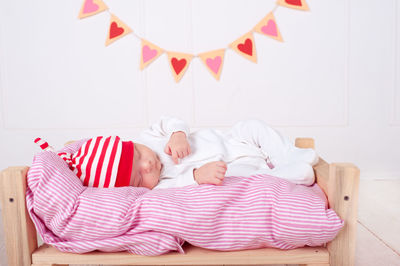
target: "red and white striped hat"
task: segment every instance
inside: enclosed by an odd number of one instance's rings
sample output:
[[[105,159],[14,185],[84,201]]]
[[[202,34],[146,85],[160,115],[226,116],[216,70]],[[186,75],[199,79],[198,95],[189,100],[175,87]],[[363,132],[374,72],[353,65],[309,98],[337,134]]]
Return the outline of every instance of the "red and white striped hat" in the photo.
[[[134,143],[130,141],[121,141],[118,136],[108,137],[99,136],[99,137],[89,139],[82,145],[78,151],[73,154],[63,153],[58,153],[58,155],[66,161],[70,168],[81,180],[84,186],[104,188],[129,186],[133,164],[134,148]],[[48,145],[48,143],[39,138],[35,139],[35,143],[39,144],[42,149],[53,151],[52,147]]]

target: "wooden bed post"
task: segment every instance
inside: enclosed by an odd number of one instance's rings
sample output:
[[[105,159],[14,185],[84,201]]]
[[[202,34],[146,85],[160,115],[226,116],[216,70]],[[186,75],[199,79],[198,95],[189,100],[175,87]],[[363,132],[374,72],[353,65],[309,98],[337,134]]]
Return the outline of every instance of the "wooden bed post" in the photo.
[[[27,212],[25,195],[26,191],[26,175],[29,168],[27,167],[10,167],[0,173],[0,197],[5,235],[6,247],[9,266],[30,266],[32,262],[31,254],[37,247],[37,239],[35,227]]]
[[[357,226],[358,195],[359,181],[359,177],[360,173],[358,168],[354,165],[349,163],[331,163],[329,169],[329,182],[327,194],[329,200],[330,208],[334,209],[344,222],[344,226],[335,239],[327,244],[330,255],[330,263],[334,266],[350,266],[354,265],[355,261],[356,236]]]
[[[315,149],[315,143],[313,138],[296,138],[295,142],[295,146],[299,148],[308,148]]]
[[[354,164],[348,163],[335,163],[329,164],[320,158],[318,164],[314,166],[317,184],[322,188],[328,199],[329,207],[335,210],[335,211],[344,222],[344,226],[335,239],[327,244],[327,246],[330,256],[330,266],[353,266],[355,262],[355,256],[357,221],[359,179],[360,171]],[[303,148],[314,148],[314,140],[310,138],[297,138],[295,143],[296,147]]]

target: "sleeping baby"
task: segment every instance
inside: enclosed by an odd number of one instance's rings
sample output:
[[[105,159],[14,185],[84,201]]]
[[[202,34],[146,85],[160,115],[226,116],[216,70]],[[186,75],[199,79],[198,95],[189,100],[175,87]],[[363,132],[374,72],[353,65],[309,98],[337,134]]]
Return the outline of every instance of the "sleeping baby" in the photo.
[[[296,184],[309,185],[314,184],[314,174],[312,166],[317,163],[318,157],[314,150],[297,148],[291,142],[265,123],[258,120],[248,120],[237,123],[228,131],[224,133],[218,130],[210,129],[200,130],[190,133],[188,126],[182,121],[176,118],[162,117],[159,121],[143,132],[136,142],[122,140],[118,137],[98,137],[86,140],[75,154],[58,153],[67,163],[72,171],[81,179],[84,185],[94,187],[117,187],[126,186],[145,187],[151,189],[179,187],[195,184],[206,184],[221,185],[226,176],[247,176],[253,174],[267,174],[288,180]]]

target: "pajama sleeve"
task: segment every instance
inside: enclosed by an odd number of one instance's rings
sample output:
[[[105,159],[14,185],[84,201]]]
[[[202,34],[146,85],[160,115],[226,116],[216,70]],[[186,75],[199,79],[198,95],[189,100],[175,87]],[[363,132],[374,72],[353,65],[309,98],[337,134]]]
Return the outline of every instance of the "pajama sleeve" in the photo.
[[[161,188],[165,188],[182,187],[190,185],[198,185],[198,184],[195,180],[193,174],[194,169],[198,168],[197,166],[191,165],[184,166],[184,164],[179,165],[182,167],[178,171],[174,173],[174,169],[169,168],[166,173],[165,173],[157,186],[155,187],[156,189]]]
[[[169,139],[174,132],[176,132],[181,131],[185,133],[188,138],[190,132],[189,128],[185,122],[177,118],[162,116],[159,121],[153,124],[149,129],[144,131],[141,136],[145,135],[155,137],[163,137]]]

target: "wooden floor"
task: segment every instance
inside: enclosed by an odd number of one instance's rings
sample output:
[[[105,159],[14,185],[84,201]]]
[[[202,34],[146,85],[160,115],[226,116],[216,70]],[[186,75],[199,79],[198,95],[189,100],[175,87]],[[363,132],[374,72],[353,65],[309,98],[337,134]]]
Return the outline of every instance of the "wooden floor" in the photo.
[[[356,255],[356,266],[400,266],[400,206],[400,180],[361,180],[360,185],[359,215],[358,224],[357,246]],[[0,218],[0,266],[8,266],[5,251],[4,236],[2,223]]]

